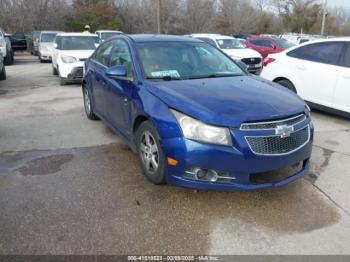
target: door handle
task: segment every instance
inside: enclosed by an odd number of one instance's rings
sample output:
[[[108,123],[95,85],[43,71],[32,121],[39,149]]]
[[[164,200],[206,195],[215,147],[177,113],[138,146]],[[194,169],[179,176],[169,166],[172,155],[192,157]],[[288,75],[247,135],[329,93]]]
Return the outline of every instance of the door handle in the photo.
[[[306,70],[306,67],[304,65],[300,65],[295,67],[297,68],[295,69],[302,70]]]
[[[343,75],[343,78],[348,79],[350,79],[350,75],[345,75],[347,74]]]

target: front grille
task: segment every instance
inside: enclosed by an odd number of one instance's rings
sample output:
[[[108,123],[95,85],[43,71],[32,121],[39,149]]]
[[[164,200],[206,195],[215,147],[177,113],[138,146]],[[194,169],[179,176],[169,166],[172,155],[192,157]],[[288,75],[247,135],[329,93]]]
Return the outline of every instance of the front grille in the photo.
[[[304,114],[302,114],[297,116],[286,119],[275,121],[264,122],[252,123],[243,123],[241,126],[241,130],[258,130],[273,129],[277,128],[277,126],[283,125],[292,126],[297,124],[305,120],[306,119],[306,115]]]
[[[308,143],[310,136],[309,126],[304,128],[293,133],[288,137],[272,136],[246,137],[247,142],[252,150],[255,154],[264,155],[274,155],[287,154],[295,151],[299,149]]]
[[[245,58],[241,60],[241,61],[247,65],[254,65],[258,64],[262,62],[262,59],[260,58]]]

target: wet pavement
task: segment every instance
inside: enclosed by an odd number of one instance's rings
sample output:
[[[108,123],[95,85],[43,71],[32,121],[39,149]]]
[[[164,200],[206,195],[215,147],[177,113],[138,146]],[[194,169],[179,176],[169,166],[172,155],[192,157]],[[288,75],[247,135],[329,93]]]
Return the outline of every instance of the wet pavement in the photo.
[[[350,254],[350,198],[348,191],[350,184],[350,121],[322,113],[313,113],[316,130],[316,137],[312,160],[312,169],[307,177],[283,188],[253,192],[231,192],[197,191],[169,186],[155,186],[149,183],[142,174],[135,154],[101,122],[88,121],[84,115],[80,85],[59,86],[57,77],[51,75],[51,64],[40,64],[31,56],[19,55],[14,66],[7,67],[8,80],[0,82],[0,122],[0,254]]]

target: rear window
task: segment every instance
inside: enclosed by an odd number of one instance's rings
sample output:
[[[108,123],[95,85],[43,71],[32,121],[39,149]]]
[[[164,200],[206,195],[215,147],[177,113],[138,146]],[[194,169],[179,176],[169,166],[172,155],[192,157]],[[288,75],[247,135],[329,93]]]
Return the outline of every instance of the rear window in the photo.
[[[95,50],[99,40],[98,37],[84,36],[59,36],[56,41],[58,46],[58,49],[63,50]]]
[[[325,42],[323,43],[317,43],[304,46],[293,50],[287,53],[288,56],[300,59],[316,62],[334,65],[341,65],[340,58],[342,54],[345,43],[341,42]]]
[[[272,48],[272,46],[271,42],[267,40],[257,39],[255,40],[250,40],[250,42],[254,45],[263,47]]]

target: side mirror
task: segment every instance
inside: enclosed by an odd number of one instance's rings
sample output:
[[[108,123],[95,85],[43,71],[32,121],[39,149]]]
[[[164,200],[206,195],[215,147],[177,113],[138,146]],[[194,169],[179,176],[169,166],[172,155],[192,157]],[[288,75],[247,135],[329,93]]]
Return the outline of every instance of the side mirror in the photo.
[[[274,50],[278,48],[277,47],[275,44],[272,44],[272,47]]]
[[[127,77],[127,70],[125,66],[121,65],[116,65],[118,66],[114,66],[107,69],[105,73],[107,77],[112,78],[110,79],[121,80],[131,80],[131,78]]]
[[[57,43],[53,43],[53,48],[56,49],[57,49],[58,45]]]

